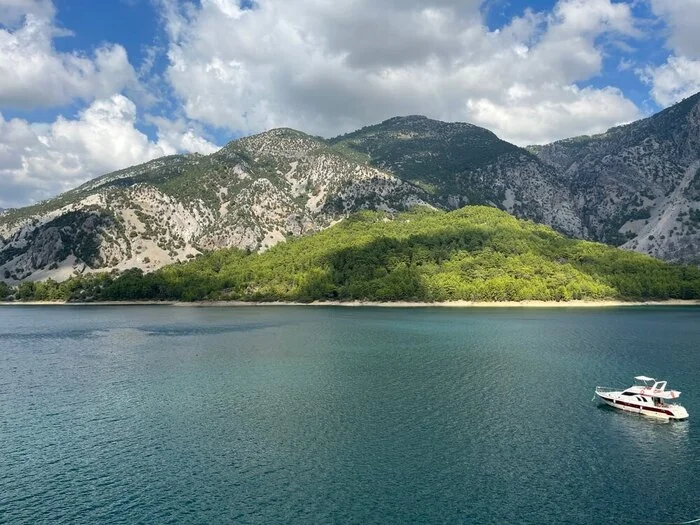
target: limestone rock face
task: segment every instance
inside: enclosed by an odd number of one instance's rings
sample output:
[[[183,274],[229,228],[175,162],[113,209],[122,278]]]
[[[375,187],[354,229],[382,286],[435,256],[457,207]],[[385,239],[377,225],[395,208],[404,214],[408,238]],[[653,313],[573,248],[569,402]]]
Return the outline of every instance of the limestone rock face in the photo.
[[[192,155],[167,157],[101,177],[56,198],[22,209],[10,210],[0,217],[0,279],[12,284],[27,279],[64,279],[76,273],[125,269],[135,267],[150,271],[172,262],[188,260],[202,251],[230,247],[252,250],[265,250],[288,237],[317,231],[360,209],[404,210],[414,205],[428,205],[425,191],[390,174],[335,150],[323,141],[289,129],[279,129],[233,142],[211,156]]]
[[[612,129],[598,136],[572,138],[532,149],[543,162],[555,169],[559,178],[571,191],[584,226],[584,237],[617,245],[667,260],[700,263],[700,93],[649,118]]]
[[[536,155],[500,139],[490,131],[470,124],[441,122],[417,116],[395,118],[331,140],[335,146],[356,152],[368,158],[371,164],[395,174],[404,180],[426,190],[433,205],[448,209],[454,209],[470,204],[485,204],[497,207],[517,216],[548,224],[567,234],[578,236],[582,235],[583,227],[570,190],[557,176],[556,170],[541,161]]]
[[[316,232],[361,209],[397,211],[417,205],[453,209],[470,204],[488,204],[522,218],[544,223],[572,236],[606,242],[669,260],[700,263],[700,93],[649,118],[591,137],[580,137],[525,149],[503,141],[486,129],[463,123],[446,123],[419,116],[399,117],[327,141],[290,129],[277,129],[231,142],[213,155],[174,155],[105,175],[55,198],[21,209],[0,210],[0,279],[13,284],[26,279],[65,279],[76,273],[117,270],[137,267],[149,272],[169,263],[188,260],[205,250],[233,247],[254,251],[265,250],[290,237]]]

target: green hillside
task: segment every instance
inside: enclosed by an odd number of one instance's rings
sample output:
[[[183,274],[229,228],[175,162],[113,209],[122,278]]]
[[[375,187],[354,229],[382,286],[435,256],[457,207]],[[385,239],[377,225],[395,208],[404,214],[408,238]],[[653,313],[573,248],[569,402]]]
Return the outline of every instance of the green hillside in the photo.
[[[471,206],[448,213],[421,208],[394,216],[379,212],[361,212],[320,233],[288,241],[260,254],[228,249],[212,252],[187,263],[171,265],[146,275],[135,269],[119,275],[107,274],[73,278],[63,283],[22,283],[18,290],[5,290],[21,299],[118,300],[152,299],[165,300],[274,300],[301,301],[324,300],[430,301],[463,300],[504,301],[508,300],[639,299],[700,298],[700,268],[672,265],[637,253],[616,249],[605,245],[567,238],[548,227],[517,219],[495,208]]]

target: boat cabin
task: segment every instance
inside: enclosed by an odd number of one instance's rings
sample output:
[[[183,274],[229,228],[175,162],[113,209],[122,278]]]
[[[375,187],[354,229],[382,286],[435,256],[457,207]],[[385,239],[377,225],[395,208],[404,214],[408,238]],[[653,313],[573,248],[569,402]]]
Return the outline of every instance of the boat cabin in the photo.
[[[666,391],[667,381],[657,381],[656,379],[645,376],[636,376],[635,378],[639,383],[623,391],[621,395],[641,402],[648,403],[652,402],[656,406],[664,406],[664,400],[676,399],[681,393],[678,391],[672,390]]]

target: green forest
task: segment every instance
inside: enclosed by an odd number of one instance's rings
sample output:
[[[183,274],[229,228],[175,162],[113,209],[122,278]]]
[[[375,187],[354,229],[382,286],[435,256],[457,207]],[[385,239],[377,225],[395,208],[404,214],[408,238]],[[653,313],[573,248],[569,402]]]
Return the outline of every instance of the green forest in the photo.
[[[263,253],[247,253],[233,248],[206,253],[189,262],[170,265],[148,275],[135,268],[121,273],[100,273],[73,277],[66,281],[24,282],[14,288],[0,283],[0,299],[20,301],[100,301],[139,300],[188,301],[211,300],[274,301],[360,300],[381,301],[443,301],[456,300],[489,301],[608,299],[635,300],[700,299],[700,269],[693,266],[674,265],[640,254],[597,243],[570,239],[545,226],[517,219],[492,207],[469,206],[449,213],[420,207],[397,215],[372,211],[360,212],[323,231],[282,243]]]

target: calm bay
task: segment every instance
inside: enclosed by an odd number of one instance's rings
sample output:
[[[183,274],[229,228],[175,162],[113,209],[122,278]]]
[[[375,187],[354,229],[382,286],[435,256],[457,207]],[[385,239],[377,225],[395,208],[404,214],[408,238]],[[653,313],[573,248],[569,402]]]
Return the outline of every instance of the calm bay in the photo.
[[[408,308],[336,307],[0,306],[0,523],[672,523],[700,518],[700,307],[540,308]],[[608,409],[591,400],[596,385],[627,387],[639,373],[663,379],[683,393],[680,400],[690,413],[689,421],[666,423]]]

